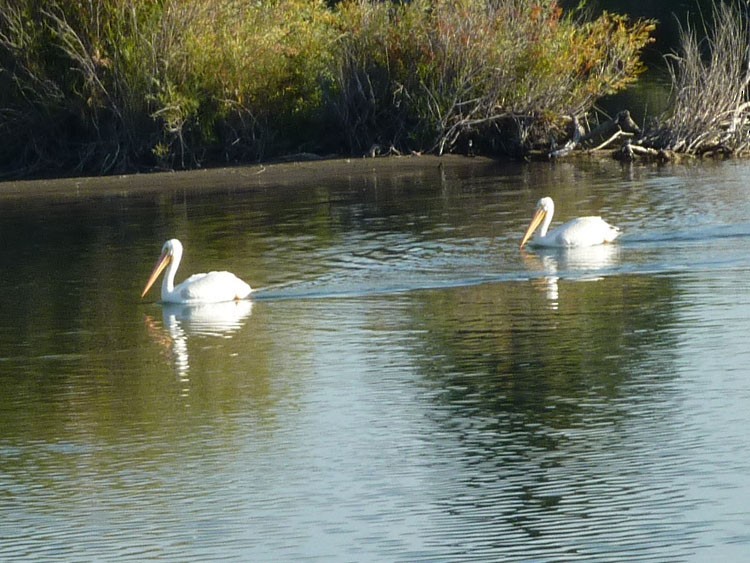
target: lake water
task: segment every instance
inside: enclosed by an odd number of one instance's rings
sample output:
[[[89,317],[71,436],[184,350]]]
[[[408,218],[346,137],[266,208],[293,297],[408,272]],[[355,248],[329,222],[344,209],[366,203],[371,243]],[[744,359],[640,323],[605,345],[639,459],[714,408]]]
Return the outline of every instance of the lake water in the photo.
[[[0,184],[0,384],[0,559],[37,561],[150,560],[177,561],[740,561],[750,559],[750,284],[750,163],[735,162],[674,166],[623,166],[606,160],[510,165],[479,160],[396,159],[312,164],[119,178]],[[165,239],[181,238],[186,253],[177,278],[212,269],[229,269],[257,288],[252,302],[191,309],[158,304],[158,286],[142,301],[138,298]],[[557,201],[556,221],[597,213],[624,230],[619,244],[580,251],[519,251],[518,244],[538,198],[548,194]]]

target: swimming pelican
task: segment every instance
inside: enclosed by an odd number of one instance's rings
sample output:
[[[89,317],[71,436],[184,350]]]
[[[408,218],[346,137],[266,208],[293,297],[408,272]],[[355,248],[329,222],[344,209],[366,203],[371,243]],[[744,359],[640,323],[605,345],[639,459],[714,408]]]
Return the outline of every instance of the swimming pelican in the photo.
[[[537,204],[535,213],[523,237],[520,246],[521,250],[541,222],[541,229],[539,235],[532,241],[532,245],[548,247],[569,247],[592,246],[614,241],[620,233],[618,228],[610,225],[598,216],[587,216],[574,219],[554,229],[548,234],[547,232],[554,213],[554,203],[550,197],[543,197]]]
[[[180,263],[183,251],[183,247],[178,239],[170,239],[164,243],[160,257],[149,278],[141,296],[143,298],[166,266],[166,270],[161,289],[161,300],[166,303],[216,303],[244,299],[248,297],[251,292],[251,287],[231,273],[224,271],[215,271],[193,275],[175,287],[174,282],[175,275]]]

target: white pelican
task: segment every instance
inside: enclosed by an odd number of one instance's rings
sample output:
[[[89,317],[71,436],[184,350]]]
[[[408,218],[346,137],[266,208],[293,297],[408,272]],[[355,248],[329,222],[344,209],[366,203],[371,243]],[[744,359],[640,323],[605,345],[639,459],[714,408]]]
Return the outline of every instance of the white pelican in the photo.
[[[533,217],[521,241],[520,248],[524,246],[541,222],[541,229],[539,235],[532,241],[532,245],[547,247],[571,247],[592,246],[614,241],[620,233],[618,228],[610,225],[598,216],[587,216],[574,219],[554,229],[548,234],[547,232],[554,213],[554,203],[550,197],[545,197],[539,200]]]
[[[143,298],[166,266],[166,270],[161,289],[161,300],[166,303],[216,303],[244,299],[248,297],[251,292],[251,287],[231,273],[223,271],[215,271],[193,275],[175,287],[174,282],[175,275],[180,263],[183,251],[183,247],[178,239],[170,239],[163,245],[160,257],[149,278],[141,296]]]

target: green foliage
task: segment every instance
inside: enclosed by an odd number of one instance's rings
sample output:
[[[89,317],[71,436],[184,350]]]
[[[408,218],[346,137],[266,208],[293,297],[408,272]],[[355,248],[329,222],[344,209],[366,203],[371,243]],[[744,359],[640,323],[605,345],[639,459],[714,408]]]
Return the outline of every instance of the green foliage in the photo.
[[[320,0],[274,0],[266,2],[227,0],[7,0],[0,8],[0,133],[17,141],[0,147],[0,168],[30,171],[57,169],[109,173],[141,167],[193,167],[205,162],[248,161],[300,150],[367,151],[374,143],[406,149],[446,152],[468,135],[496,130],[509,120],[519,126],[519,142],[542,133],[564,114],[581,115],[589,110],[597,98],[627,86],[641,70],[639,55],[653,28],[650,22],[629,23],[625,18],[606,14],[588,22],[564,15],[556,1],[495,0],[416,0],[404,3],[347,0],[332,7]]]
[[[564,115],[580,116],[590,110],[597,98],[616,91],[633,81],[642,68],[639,55],[654,28],[652,22],[629,23],[625,17],[606,14],[588,23],[565,17],[555,0],[535,3],[510,0],[495,3],[478,0],[416,0],[408,3],[393,5],[354,1],[343,4],[339,10],[343,27],[340,112],[353,140],[364,140],[364,145],[387,138],[396,143],[402,140],[396,133],[408,132],[413,148],[443,151],[451,148],[463,136],[481,128],[486,132],[506,121],[543,127]]]

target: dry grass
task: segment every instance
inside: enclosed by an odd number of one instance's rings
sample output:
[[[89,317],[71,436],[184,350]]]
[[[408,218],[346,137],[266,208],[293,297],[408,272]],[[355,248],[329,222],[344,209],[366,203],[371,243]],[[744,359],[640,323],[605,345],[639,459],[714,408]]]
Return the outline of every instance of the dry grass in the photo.
[[[747,5],[716,3],[713,9],[713,25],[700,40],[696,30],[686,27],[681,30],[681,53],[668,56],[673,88],[669,114],[662,121],[661,125],[644,140],[648,145],[677,152],[698,155],[708,152],[739,153],[747,152],[750,135],[750,44],[750,16]]]

